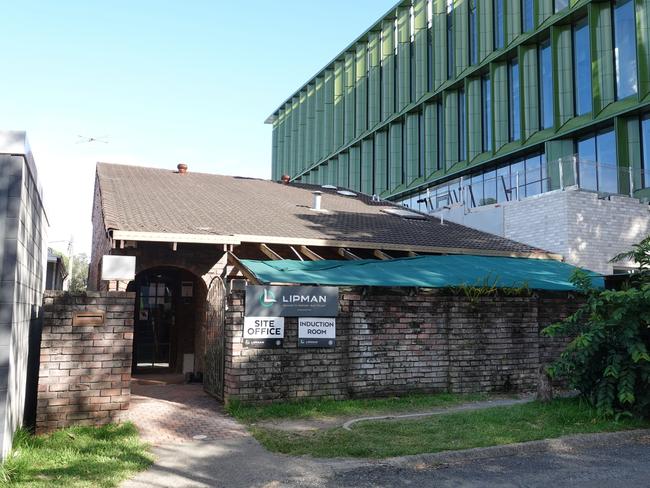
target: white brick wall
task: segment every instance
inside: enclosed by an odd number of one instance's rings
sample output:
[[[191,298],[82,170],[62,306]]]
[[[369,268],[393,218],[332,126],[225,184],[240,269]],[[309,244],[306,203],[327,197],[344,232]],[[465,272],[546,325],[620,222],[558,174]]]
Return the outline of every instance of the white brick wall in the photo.
[[[496,207],[484,207],[474,210],[465,217],[462,211],[450,211],[445,214],[446,219],[489,232],[502,226],[503,232],[497,232],[505,237],[563,255],[568,263],[605,274],[611,274],[615,265],[608,261],[618,253],[630,250],[632,246],[650,234],[650,206],[635,199],[623,196],[612,196],[607,199],[600,199],[597,193],[570,188],[555,191]],[[621,263],[617,266],[624,266],[628,263]]]

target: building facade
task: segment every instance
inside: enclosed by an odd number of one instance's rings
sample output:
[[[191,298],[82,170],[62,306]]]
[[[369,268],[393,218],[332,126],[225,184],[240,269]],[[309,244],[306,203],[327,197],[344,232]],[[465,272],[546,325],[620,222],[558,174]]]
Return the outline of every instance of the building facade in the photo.
[[[280,106],[266,121],[273,125],[272,175],[277,181],[286,173],[294,180],[309,183],[339,185],[401,203],[418,210],[431,212],[458,203],[470,208],[516,200],[574,185],[588,191],[648,198],[650,190],[650,0],[402,0]]]
[[[3,459],[11,448],[14,431],[24,423],[31,424],[36,408],[36,387],[38,375],[38,341],[40,336],[42,299],[45,279],[46,250],[43,245],[46,240],[47,222],[36,167],[24,132],[1,131],[0,136],[0,243],[0,454]]]

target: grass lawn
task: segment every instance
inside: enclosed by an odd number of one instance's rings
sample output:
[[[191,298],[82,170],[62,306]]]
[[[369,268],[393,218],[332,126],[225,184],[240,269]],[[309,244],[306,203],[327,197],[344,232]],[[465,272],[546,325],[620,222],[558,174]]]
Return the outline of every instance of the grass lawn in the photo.
[[[420,394],[400,397],[394,397],[374,399],[336,400],[310,400],[257,406],[245,405],[234,402],[228,405],[227,409],[230,414],[240,421],[248,423],[266,420],[287,419],[319,419],[335,417],[365,416],[386,412],[405,412],[458,405],[464,403],[490,399],[489,395],[483,394],[461,395],[456,394],[438,393],[424,395]]]
[[[21,487],[82,487],[87,488],[100,487],[104,488],[115,487],[122,481],[151,465],[152,459],[145,444],[140,441],[136,428],[131,423],[119,425],[108,425],[100,427],[77,427],[61,430],[45,436],[31,436],[22,430],[17,432],[12,453],[0,468],[0,486]]]
[[[650,428],[650,421],[626,418],[618,420],[600,418],[593,409],[580,399],[558,399],[546,404],[536,402],[508,407],[497,407],[476,411],[439,415],[417,420],[363,422],[355,425],[352,432],[339,428],[303,433],[288,432],[251,426],[252,433],[268,450],[294,455],[311,455],[317,457],[355,457],[380,458],[499,445],[558,437],[571,434],[603,432],[641,428]]]

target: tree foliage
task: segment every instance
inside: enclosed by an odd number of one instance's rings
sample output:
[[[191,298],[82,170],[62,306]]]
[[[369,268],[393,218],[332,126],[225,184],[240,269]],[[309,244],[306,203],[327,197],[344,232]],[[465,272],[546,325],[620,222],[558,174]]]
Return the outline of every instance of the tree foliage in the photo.
[[[586,293],[586,303],[577,312],[562,322],[547,327],[543,333],[549,336],[567,336],[574,337],[560,357],[549,369],[550,376],[567,378],[571,386],[580,391],[604,415],[627,413],[650,417],[650,237],[635,246],[631,252],[620,255],[615,259],[634,259],[640,266],[639,271],[624,290],[595,290],[588,288],[590,281],[581,270],[574,275],[573,282]]]
[[[89,263],[88,257],[84,252],[73,256],[72,274],[70,278],[69,289],[70,292],[79,292],[87,290],[87,283]]]

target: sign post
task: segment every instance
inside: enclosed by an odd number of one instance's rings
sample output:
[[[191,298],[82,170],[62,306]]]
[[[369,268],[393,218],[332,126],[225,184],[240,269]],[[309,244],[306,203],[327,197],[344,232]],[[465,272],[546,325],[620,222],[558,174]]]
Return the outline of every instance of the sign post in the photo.
[[[246,286],[246,293],[244,327],[244,346],[254,348],[282,348],[284,336],[284,317],[299,317],[299,334],[298,346],[303,347],[334,347],[336,343],[335,318],[338,314],[339,302],[339,291],[337,287],[285,286]]]

